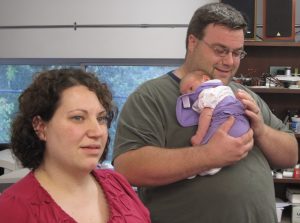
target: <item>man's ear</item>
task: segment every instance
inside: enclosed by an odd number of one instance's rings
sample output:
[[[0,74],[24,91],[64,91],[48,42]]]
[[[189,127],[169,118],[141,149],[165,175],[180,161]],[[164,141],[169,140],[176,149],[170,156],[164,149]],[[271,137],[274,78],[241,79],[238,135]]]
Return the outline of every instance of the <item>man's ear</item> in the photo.
[[[196,46],[199,40],[192,34],[190,34],[188,38],[188,50],[192,52],[194,51],[194,49]]]
[[[41,141],[46,141],[46,136],[45,132],[46,128],[46,124],[42,119],[40,116],[35,116],[32,121],[32,125],[35,132],[38,137]]]

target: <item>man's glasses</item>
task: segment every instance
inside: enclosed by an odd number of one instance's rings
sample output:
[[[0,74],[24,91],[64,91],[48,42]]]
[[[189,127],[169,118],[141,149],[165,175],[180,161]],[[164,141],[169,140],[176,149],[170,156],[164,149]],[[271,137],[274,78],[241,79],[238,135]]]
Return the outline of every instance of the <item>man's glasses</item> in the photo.
[[[226,47],[225,47],[218,45],[212,45],[208,43],[204,40],[203,39],[199,41],[201,41],[207,45],[215,54],[216,56],[220,57],[224,57],[228,55],[230,53],[232,53],[232,56],[235,58],[240,59],[240,60],[244,58],[247,54],[244,50],[240,49],[236,50],[231,50]]]

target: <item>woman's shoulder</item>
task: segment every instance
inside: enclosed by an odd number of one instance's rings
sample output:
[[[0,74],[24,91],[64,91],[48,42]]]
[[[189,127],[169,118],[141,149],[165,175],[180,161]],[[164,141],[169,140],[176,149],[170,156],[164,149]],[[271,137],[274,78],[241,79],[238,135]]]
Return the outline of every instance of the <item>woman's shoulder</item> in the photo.
[[[35,177],[32,171],[31,171],[23,178],[5,190],[0,197],[0,202],[7,203],[7,204],[11,201],[19,201],[16,203],[20,204],[23,204],[27,206],[30,206],[31,204],[38,205],[50,199],[49,196],[41,186]]]
[[[116,193],[121,193],[121,194],[125,193],[126,194],[130,194],[134,192],[133,188],[129,183],[124,176],[117,172],[113,170],[109,169],[98,169],[94,171],[95,175],[102,186],[104,190]]]
[[[34,185],[34,181],[32,171],[23,178],[5,190],[0,196],[0,212],[1,220],[5,219],[10,220],[7,222],[24,222],[29,217],[27,209],[30,205],[33,200],[32,198],[36,192]]]
[[[101,181],[120,181],[128,183],[124,176],[112,169],[97,169],[95,170],[94,171],[95,175],[101,179]]]
[[[35,189],[37,185],[36,185],[37,183],[34,177],[33,172],[29,172],[27,175],[15,183],[13,184],[4,191],[2,195],[10,196],[9,195],[16,197],[22,197],[27,198],[29,197],[36,192]]]
[[[98,179],[107,198],[110,205],[111,217],[110,219],[120,219],[124,222],[150,222],[149,211],[145,207],[140,200],[132,187],[125,178],[119,173],[113,170],[107,169],[98,169],[94,170],[94,174]]]

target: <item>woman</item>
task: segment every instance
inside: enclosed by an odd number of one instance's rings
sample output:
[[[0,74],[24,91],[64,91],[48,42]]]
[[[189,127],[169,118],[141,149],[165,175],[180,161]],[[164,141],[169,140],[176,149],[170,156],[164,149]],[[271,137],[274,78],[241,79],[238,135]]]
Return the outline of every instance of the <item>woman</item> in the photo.
[[[103,160],[107,151],[109,142],[108,128],[115,114],[115,108],[112,103],[112,96],[108,88],[104,83],[100,83],[96,76],[81,70],[69,69],[61,69],[42,72],[37,76],[33,82],[21,95],[19,99],[19,112],[12,124],[11,147],[12,151],[24,167],[32,169],[29,174],[6,190],[0,197],[0,216],[1,222],[12,223],[28,222],[32,223],[49,222],[82,222],[86,223],[115,222],[150,222],[149,213],[138,198],[126,180],[119,174],[110,170],[96,169],[98,162]]]

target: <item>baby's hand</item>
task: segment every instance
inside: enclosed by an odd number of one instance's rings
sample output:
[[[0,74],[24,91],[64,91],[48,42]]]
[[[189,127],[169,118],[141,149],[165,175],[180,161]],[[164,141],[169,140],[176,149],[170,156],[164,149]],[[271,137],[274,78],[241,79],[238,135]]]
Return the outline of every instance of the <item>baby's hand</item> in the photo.
[[[194,135],[191,139],[191,143],[193,146],[200,145],[202,140],[201,138],[200,138],[196,135]]]

